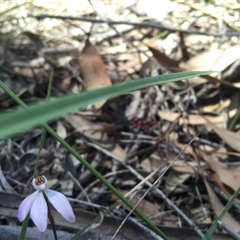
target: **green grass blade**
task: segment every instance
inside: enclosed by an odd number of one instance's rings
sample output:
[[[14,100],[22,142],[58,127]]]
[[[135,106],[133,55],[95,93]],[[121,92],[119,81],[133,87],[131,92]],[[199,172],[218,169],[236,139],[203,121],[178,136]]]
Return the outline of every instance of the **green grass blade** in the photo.
[[[74,111],[78,109],[82,109],[90,104],[97,102],[104,99],[108,99],[119,96],[123,94],[143,88],[161,84],[171,82],[182,80],[188,78],[195,77],[201,75],[206,75],[212,72],[210,71],[201,71],[197,72],[188,72],[176,73],[167,75],[163,75],[154,77],[128,81],[122,83],[116,84],[112,86],[94,90],[82,92],[78,94],[66,96],[36,105],[27,110],[20,110],[13,113],[5,113],[0,115],[0,139],[5,138],[11,136],[19,131],[23,131],[36,126],[43,122],[53,120],[66,114]],[[7,92],[6,86],[0,81],[0,86],[3,90]]]

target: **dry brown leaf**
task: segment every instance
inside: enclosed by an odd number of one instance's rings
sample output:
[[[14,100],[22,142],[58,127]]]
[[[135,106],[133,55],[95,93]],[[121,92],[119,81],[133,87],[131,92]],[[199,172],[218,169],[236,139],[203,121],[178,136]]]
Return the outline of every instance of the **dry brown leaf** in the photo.
[[[212,181],[214,181],[217,186],[230,198],[232,195],[228,190],[227,188],[226,190],[226,187],[222,182],[220,178],[219,178],[217,174],[212,174]],[[237,198],[236,201],[239,201]]]
[[[137,209],[139,209],[145,216],[150,217],[148,216],[153,216],[159,212],[158,208],[157,207],[157,206],[145,199],[144,198],[138,206]],[[141,199],[140,198],[139,196],[135,196],[131,201],[134,205],[138,203],[137,202]]]
[[[140,164],[140,165],[142,168],[143,170],[144,168],[144,171],[148,172],[148,173],[152,171],[151,161],[147,158],[148,159],[144,159]]]
[[[177,173],[172,171],[172,172],[169,173],[166,178],[166,188],[168,191],[172,191],[176,189],[178,186],[179,185],[183,184],[186,180],[188,180],[191,175],[187,173]]]
[[[84,48],[81,55],[80,60],[80,68],[81,74],[86,84],[86,89],[89,90],[104,87],[109,86],[112,84],[110,79],[108,75],[101,57],[98,53],[94,46],[91,44],[89,40],[87,40]],[[95,108],[101,108],[101,107],[105,102],[106,101],[102,101],[94,104]]]
[[[239,59],[240,53],[240,45],[236,45],[238,46],[233,46],[223,50],[221,49],[213,49],[207,50],[207,51],[192,58],[188,61],[187,62],[180,65],[184,70],[189,71],[198,71],[211,69],[213,71],[222,71],[227,67],[237,60]]]
[[[212,123],[219,124],[222,126],[224,120],[222,116],[206,116],[204,117],[200,115],[188,115],[188,118],[181,118],[179,119],[179,123],[181,124],[185,123],[193,125],[200,125],[207,124],[208,122],[208,121]],[[179,113],[170,112],[160,111],[159,109],[158,114],[158,116],[165,120],[172,122],[173,122],[179,117]],[[229,117],[233,117],[236,113],[236,111],[238,110],[234,109],[229,112]]]
[[[173,68],[178,69],[180,69],[178,62],[170,58],[159,50],[158,49],[155,43],[153,42],[149,42],[147,45],[149,49],[152,53],[153,55],[160,64],[164,66]]]
[[[224,108],[222,107],[227,108],[230,106],[231,102],[231,100],[230,99],[226,99],[222,101],[215,104],[204,106],[202,107],[202,111],[205,112],[213,112],[220,111]]]
[[[206,155],[206,154],[202,152],[201,154],[205,162],[207,162],[211,168],[216,173],[218,177],[222,182],[224,184],[236,191],[238,188],[240,184],[240,167],[229,167],[224,163],[220,162],[216,156],[212,155]]]
[[[137,207],[137,209],[141,211],[146,217],[157,215],[155,214],[159,213],[158,207],[156,205],[145,199],[142,199],[142,200]],[[138,201],[139,201],[141,197],[136,195],[133,198],[129,197],[128,197],[130,201],[133,205],[136,205]],[[127,194],[127,191],[120,191],[123,195]],[[118,198],[114,195],[112,196],[114,200],[118,200]],[[119,204],[125,207],[125,205],[121,202]]]
[[[177,172],[182,173],[187,173],[192,175],[196,175],[194,174],[198,173],[199,169],[198,169],[199,167],[197,162],[187,162],[187,163],[182,161],[177,160],[177,162],[176,160],[172,166],[171,165],[171,169],[172,169]],[[199,164],[203,165],[202,163]]]
[[[204,182],[207,189],[210,200],[214,211],[216,216],[219,216],[222,211],[224,207],[215,193],[212,189],[211,187],[205,179]],[[239,232],[240,228],[240,226],[238,222],[228,213],[226,213],[223,218],[222,220],[226,225],[230,226],[233,231],[238,232]]]
[[[232,132],[231,131],[221,128],[220,128],[212,124],[208,123],[208,126],[214,130],[219,137],[223,139],[226,144],[227,144],[233,149],[239,152],[240,152],[240,135],[236,134],[238,133]]]
[[[86,137],[104,149],[105,149],[118,159],[124,161],[126,158],[126,152],[117,144],[108,139],[108,138],[107,134],[96,130],[90,131],[89,130],[85,131],[82,129],[88,129],[90,128],[92,123],[87,120],[87,119],[80,115],[69,115],[64,118],[78,131],[79,131]]]
[[[187,62],[181,64],[181,68],[178,63],[178,62],[170,58],[166,55],[158,50],[158,49],[155,42],[149,42],[147,45],[155,58],[159,61],[158,62],[164,66],[170,67],[174,67],[175,69],[179,69],[180,71],[199,70],[203,70],[210,69],[212,70],[221,71],[234,62],[239,59],[238,57],[234,56],[230,58],[229,59],[229,54],[233,54],[231,53],[235,51],[235,48],[228,50],[218,50],[220,49],[213,50],[209,50],[206,52],[202,54],[200,54],[195,57],[194,57]],[[196,77],[188,80],[189,82],[194,83],[205,83],[207,80],[211,82],[218,83],[224,86],[227,86],[232,88],[239,89],[240,87],[239,85],[235,83],[231,83],[215,77],[213,77],[217,75],[214,72],[213,76],[207,75],[209,76],[201,77]],[[230,62],[226,63],[222,58],[217,59],[218,55],[217,55],[213,57],[216,57],[216,66],[214,65],[214,69],[209,67],[208,55],[215,54],[215,51],[219,52],[220,56],[222,52],[224,58],[225,57]],[[236,48],[240,53],[240,46],[236,46]],[[196,61],[196,59],[198,60],[200,61]]]

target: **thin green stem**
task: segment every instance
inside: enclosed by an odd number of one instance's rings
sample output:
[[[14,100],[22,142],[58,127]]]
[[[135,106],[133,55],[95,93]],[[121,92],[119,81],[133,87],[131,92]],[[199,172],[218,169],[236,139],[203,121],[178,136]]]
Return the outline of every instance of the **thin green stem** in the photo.
[[[24,221],[23,222],[20,234],[18,239],[20,240],[24,240],[25,239],[26,231],[28,226],[29,218],[29,213],[28,215]]]
[[[49,79],[48,87],[47,92],[47,101],[49,101],[51,96],[52,84],[53,82],[54,72],[51,72]]]
[[[36,178],[37,174],[37,170],[39,163],[40,153],[43,148],[46,136],[46,130],[47,129],[43,128],[43,131],[41,135],[40,144],[39,148],[35,165],[34,169],[33,178]],[[26,230],[28,225],[29,219],[29,214],[28,216],[24,221],[22,225],[21,231],[19,239],[23,240],[24,238],[25,240]],[[47,95],[47,101],[49,101],[51,94],[52,85],[53,79],[53,72],[50,76],[49,81]],[[30,194],[32,193],[34,189],[31,186],[29,193]],[[27,104],[26,106],[26,110],[28,108]]]
[[[34,171],[33,177],[36,178],[37,174],[37,169],[39,164],[37,163],[39,163],[40,153],[44,146],[46,135],[46,130],[47,129],[43,128],[43,131],[41,135],[39,150],[38,152],[36,161]],[[51,96],[51,92],[53,79],[53,71],[50,76],[48,85],[47,94],[47,100],[48,102]]]

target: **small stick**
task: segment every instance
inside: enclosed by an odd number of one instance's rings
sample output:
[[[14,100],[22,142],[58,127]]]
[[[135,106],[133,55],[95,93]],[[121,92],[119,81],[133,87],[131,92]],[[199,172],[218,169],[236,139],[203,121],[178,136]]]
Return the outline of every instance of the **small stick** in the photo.
[[[35,18],[39,20],[46,18],[51,18],[64,20],[83,21],[97,23],[101,23],[117,25],[129,25],[144,28],[150,27],[163,30],[167,30],[171,32],[180,32],[190,34],[196,34],[210,36],[218,37],[227,36],[239,36],[240,32],[234,32],[232,31],[215,33],[213,32],[207,32],[203,31],[203,32],[195,30],[189,30],[171,26],[171,25],[164,23],[148,22],[144,22],[140,23],[140,22],[120,21],[106,20],[93,18],[91,17],[80,17],[64,16],[56,15],[43,14],[39,15],[33,16],[29,16]]]
[[[221,221],[218,220],[218,223],[219,227],[229,234],[230,236],[237,240],[240,240],[240,235],[233,230],[227,225]]]

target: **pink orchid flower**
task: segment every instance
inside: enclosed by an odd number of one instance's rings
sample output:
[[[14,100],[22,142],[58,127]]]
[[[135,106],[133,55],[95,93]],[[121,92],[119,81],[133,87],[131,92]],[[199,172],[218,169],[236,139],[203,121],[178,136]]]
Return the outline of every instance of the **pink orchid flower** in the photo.
[[[72,208],[67,198],[62,194],[56,191],[52,190],[46,188],[47,180],[45,176],[38,176],[37,178],[33,179],[32,184],[36,191],[24,199],[20,205],[18,211],[18,218],[21,223],[27,216],[30,211],[30,216],[37,227],[43,233],[46,229],[48,221],[47,222],[48,216],[48,209],[46,201],[44,195],[46,196],[49,201],[57,211],[61,214],[63,218],[70,222],[75,222],[75,216],[73,212]]]

